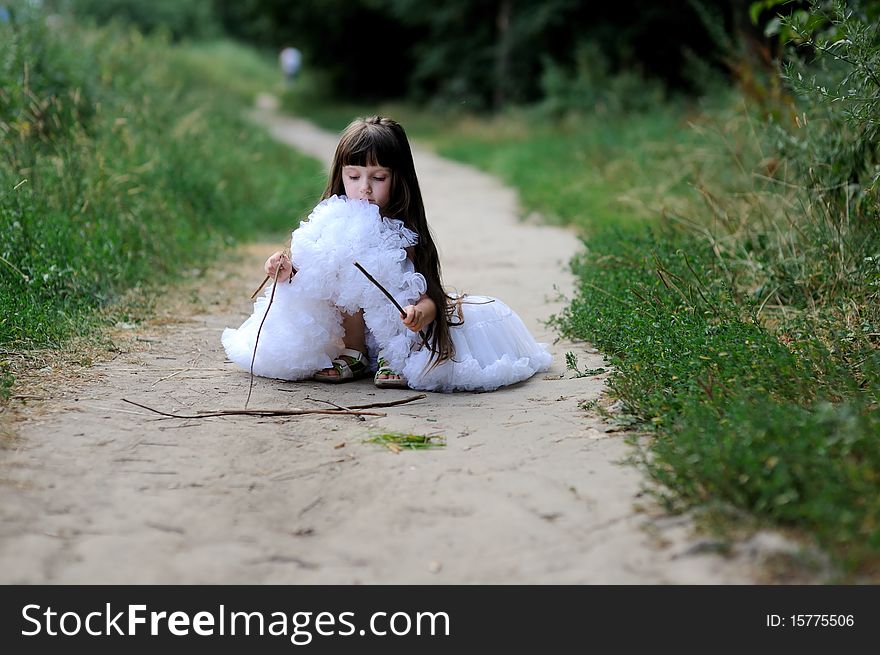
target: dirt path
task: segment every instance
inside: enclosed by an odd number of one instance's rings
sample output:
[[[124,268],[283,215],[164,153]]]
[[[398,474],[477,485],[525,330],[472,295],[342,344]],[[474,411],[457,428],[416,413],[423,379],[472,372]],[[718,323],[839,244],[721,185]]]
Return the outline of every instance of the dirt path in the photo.
[[[554,343],[554,369],[518,386],[487,394],[430,394],[426,400],[388,409],[386,418],[304,417],[286,420],[242,417],[199,420],[162,420],[122,401],[126,398],[168,411],[242,407],[249,377],[226,361],[218,337],[225,326],[237,326],[251,310],[249,297],[271,244],[244,249],[244,260],[213,271],[200,290],[205,311],[170,326],[151,325],[136,329],[138,348],[91,369],[91,381],[75,393],[57,394],[51,406],[22,423],[17,449],[0,453],[0,583],[748,583],[754,581],[760,548],[746,547],[734,558],[715,556],[712,542],[691,537],[686,519],[658,518],[638,510],[640,474],[619,463],[629,452],[621,436],[579,407],[602,393],[603,377],[573,379],[565,369],[565,353],[573,350],[584,368],[600,367],[604,361],[584,344]],[[449,287],[499,296],[515,309],[540,340],[552,342],[557,336],[541,322],[562,307],[553,289],[570,294],[573,282],[564,265],[580,246],[569,231],[518,223],[516,194],[487,175],[418,150],[418,171]],[[257,380],[250,407],[321,407],[308,396],[344,405],[401,398],[413,392],[376,389],[366,381],[337,386]],[[327,161],[336,138],[303,122],[262,115],[278,138]],[[364,441],[378,429],[445,435],[445,449],[396,453]]]

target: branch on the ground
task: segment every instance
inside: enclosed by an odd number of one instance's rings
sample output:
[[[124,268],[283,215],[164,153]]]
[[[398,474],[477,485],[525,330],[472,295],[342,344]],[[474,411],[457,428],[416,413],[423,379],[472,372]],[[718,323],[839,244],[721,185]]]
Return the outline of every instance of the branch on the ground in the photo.
[[[427,397],[427,394],[421,393],[406,398],[393,401],[381,402],[357,405],[350,405],[345,407],[345,409],[355,410],[364,409],[395,406],[423,399]],[[308,397],[304,399],[322,402],[333,405],[334,403],[325,400]],[[295,391],[292,389],[279,389],[277,391],[290,392]]]
[[[309,397],[306,397],[307,400],[312,400],[316,402],[326,403],[339,410],[346,410],[350,411],[350,409],[341,406],[337,404],[327,400],[317,399],[313,399]],[[358,415],[357,418],[360,421],[365,421],[365,417]]]
[[[189,419],[201,419],[206,418],[238,415],[268,417],[275,416],[294,416],[311,414],[367,416],[384,417],[388,414],[377,412],[371,412],[348,409],[329,409],[325,410],[317,409],[240,409],[205,411],[200,411],[196,414],[187,415],[164,412],[139,403],[123,398],[121,399],[125,402],[168,418]]]

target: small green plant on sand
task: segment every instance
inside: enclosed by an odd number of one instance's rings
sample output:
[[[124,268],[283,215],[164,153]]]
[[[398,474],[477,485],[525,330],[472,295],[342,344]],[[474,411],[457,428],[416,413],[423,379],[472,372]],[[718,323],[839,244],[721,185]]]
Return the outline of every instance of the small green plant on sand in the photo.
[[[607,369],[600,367],[591,369],[589,368],[582,371],[579,368],[577,355],[570,351],[565,354],[566,368],[574,373],[576,378],[588,377],[604,373]]]
[[[418,450],[440,448],[446,446],[445,436],[439,435],[422,435],[399,432],[383,432],[365,440],[365,443],[375,443],[384,446],[393,452],[398,453],[404,449]]]

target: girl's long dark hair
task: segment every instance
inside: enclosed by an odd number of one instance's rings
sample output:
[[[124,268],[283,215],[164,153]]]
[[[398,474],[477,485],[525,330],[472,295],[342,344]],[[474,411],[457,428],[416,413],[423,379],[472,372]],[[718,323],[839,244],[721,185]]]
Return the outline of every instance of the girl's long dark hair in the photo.
[[[366,118],[357,118],[343,131],[336,149],[327,186],[322,197],[345,194],[342,172],[343,166],[381,166],[391,170],[392,181],[388,205],[381,210],[384,216],[401,219],[407,227],[419,235],[419,241],[414,250],[414,269],[425,277],[427,284],[426,293],[437,306],[437,317],[427,331],[428,343],[431,353],[430,361],[435,365],[453,357],[454,349],[449,332],[451,305],[442,285],[439,257],[426,218],[426,214],[409,143],[403,127],[395,121],[386,117],[373,116]]]

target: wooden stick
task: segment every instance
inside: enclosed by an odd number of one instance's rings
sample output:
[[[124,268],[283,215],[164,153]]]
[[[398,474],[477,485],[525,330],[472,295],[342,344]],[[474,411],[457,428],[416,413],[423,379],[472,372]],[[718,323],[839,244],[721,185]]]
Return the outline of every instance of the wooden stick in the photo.
[[[389,407],[403,404],[426,398],[426,394],[422,393],[395,401],[381,402],[357,405],[351,405],[346,408],[349,409],[354,409],[358,410],[362,409],[379,408]],[[324,400],[308,397],[305,399],[321,402],[330,402]],[[289,392],[296,391],[292,389],[285,389],[279,388],[278,391]]]
[[[363,409],[386,407],[389,407],[411,402],[417,400],[427,398],[426,394],[422,393],[399,400],[395,401],[371,403],[360,405],[352,405],[348,406],[348,409],[358,410]]]
[[[367,279],[371,282],[391,301],[398,310],[400,312],[401,318],[405,318],[406,315],[403,309],[393,296],[361,265],[356,261],[352,263],[367,277]],[[427,346],[428,342],[424,331],[420,330],[419,334],[422,340],[423,344]]]
[[[370,412],[348,409],[344,410],[328,409],[292,409],[288,410],[264,409],[221,410],[200,412],[193,415],[176,414],[165,412],[122,398],[124,402],[134,405],[165,417],[183,419],[200,419],[204,418],[239,415],[267,417],[274,416],[294,416],[310,414],[341,415],[371,416],[384,417],[388,414],[377,412]]]
[[[355,415],[357,419],[361,421],[365,421],[364,417],[359,415],[355,412],[351,412],[350,408],[343,407],[337,404],[327,400],[315,399],[310,398],[306,397],[307,400],[312,400],[316,402],[326,403],[334,407],[339,410],[350,412]]]
[[[264,279],[250,297],[252,301],[257,295],[264,287],[266,283],[270,280],[271,276],[267,274]]]
[[[273,287],[270,296],[264,315],[261,321],[256,334],[254,349],[250,366],[250,375],[248,392],[245,404],[245,408],[247,408],[251,395],[254,379],[254,375],[253,371],[257,350],[258,343],[263,325],[267,317],[272,304],[277,286],[278,278],[281,268],[281,263],[280,261],[275,271]]]
[[[357,261],[353,262],[354,266],[358,268],[368,280],[374,284],[395,306],[403,317],[405,316],[405,312],[401,306],[391,294],[368,272]]]
[[[253,300],[257,295],[264,287],[267,282],[271,279],[272,275],[266,275],[264,279],[254,292],[252,294],[250,298]],[[291,279],[297,271],[291,264],[291,276],[290,274]]]

